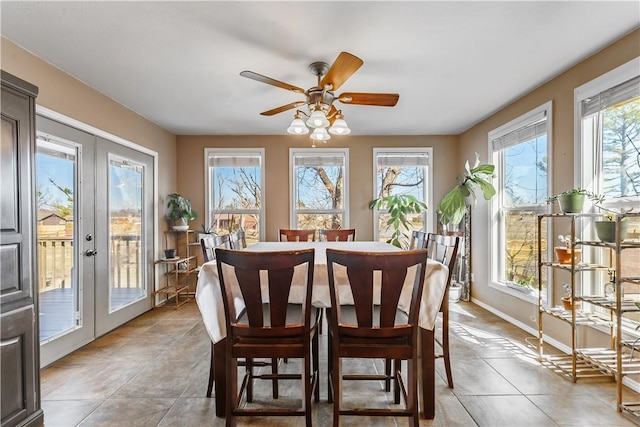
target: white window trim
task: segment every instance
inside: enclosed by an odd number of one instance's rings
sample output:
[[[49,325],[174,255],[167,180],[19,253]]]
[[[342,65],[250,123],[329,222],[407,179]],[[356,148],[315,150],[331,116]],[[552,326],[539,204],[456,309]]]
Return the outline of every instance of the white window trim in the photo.
[[[423,214],[423,220],[426,227],[426,233],[433,232],[434,228],[434,217],[437,210],[433,204],[433,147],[373,147],[373,177],[372,175],[373,182],[372,188],[373,190],[372,199],[377,198],[378,191],[377,186],[377,159],[378,153],[409,152],[426,152],[429,162],[428,168],[427,185],[424,186],[425,195],[424,200],[428,208]],[[374,208],[372,225],[373,230],[374,242],[380,239],[378,226],[380,211]]]
[[[546,113],[547,149],[548,162],[547,167],[547,192],[551,191],[552,187],[553,155],[552,157],[553,137],[552,131],[553,113],[552,100],[544,104],[518,117],[488,133],[488,151],[491,155],[492,163],[499,169],[498,158],[499,152],[493,150],[493,140],[525,126]],[[489,221],[490,238],[488,240],[488,248],[490,266],[489,273],[489,287],[523,300],[538,304],[538,295],[526,293],[512,289],[505,283],[498,281],[500,263],[499,252],[496,247],[499,238],[502,232],[499,226],[499,209],[502,196],[500,192],[501,183],[497,182],[496,189],[499,193],[489,201],[490,216]],[[551,302],[552,276],[548,274],[548,279],[546,300]],[[552,245],[547,245],[547,257],[552,256]],[[551,226],[547,220],[547,236],[550,235]],[[496,180],[500,179],[499,173]],[[547,213],[551,208],[547,207]]]
[[[259,217],[259,241],[264,241],[266,232],[265,227],[265,217],[266,195],[265,189],[266,185],[265,178],[265,148],[204,148],[204,166],[206,173],[204,174],[205,204],[205,224],[211,224],[213,221],[210,214],[212,210],[212,205],[213,201],[210,196],[210,190],[211,174],[209,166],[209,157],[218,153],[226,153],[230,154],[237,153],[250,153],[259,154],[261,161],[260,175],[261,183],[261,203]]]
[[[318,155],[320,149],[316,148],[289,148],[289,189],[290,221],[289,219],[290,228],[294,229],[297,228],[296,203],[296,183],[294,156],[299,154],[304,155]],[[349,200],[350,196],[349,185],[349,148],[333,148],[331,149],[322,149],[322,155],[329,155],[333,153],[344,157],[343,196],[343,207],[342,228],[349,228]],[[313,211],[308,211],[308,213],[313,213]]]
[[[590,160],[592,156],[592,152],[587,152],[583,143],[581,105],[582,101],[599,93],[624,82],[639,75],[640,65],[640,57],[638,57],[580,86],[574,90],[574,186],[594,190],[593,172],[584,166],[593,162],[586,162],[585,158]]]

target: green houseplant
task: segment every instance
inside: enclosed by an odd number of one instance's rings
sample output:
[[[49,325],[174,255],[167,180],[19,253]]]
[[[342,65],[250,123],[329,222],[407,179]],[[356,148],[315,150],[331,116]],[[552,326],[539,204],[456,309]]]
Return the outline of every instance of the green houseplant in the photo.
[[[388,228],[392,228],[393,230],[391,237],[387,242],[397,247],[406,247],[410,237],[408,233],[411,229],[407,216],[411,214],[419,214],[427,209],[427,205],[416,198],[415,196],[407,194],[402,194],[398,195],[391,195],[378,198],[371,201],[369,205],[369,209],[386,209],[389,213],[390,217],[386,224]]]
[[[176,193],[172,193],[167,196],[167,211],[166,215],[169,220],[173,221],[173,230],[184,230],[188,229],[188,222],[197,218],[196,212],[192,210],[191,201]]]
[[[604,220],[599,220],[594,222],[596,233],[599,239],[603,242],[616,243],[616,228],[617,226],[616,215],[612,213],[603,214]],[[622,242],[626,239],[628,230],[629,223],[627,217],[623,217],[620,221],[620,242]],[[605,208],[600,207],[601,209]]]
[[[441,216],[440,221],[443,225],[450,224],[456,225],[460,223],[466,213],[467,207],[467,200],[471,196],[474,207],[478,199],[475,192],[478,187],[481,191],[485,200],[489,200],[496,194],[496,190],[489,180],[494,175],[495,166],[491,164],[480,164],[479,156],[476,152],[476,160],[473,167],[470,167],[468,160],[465,164],[465,174],[458,177],[458,184],[448,193],[442,199],[438,207],[438,212]]]
[[[600,195],[579,187],[564,191],[564,192],[551,196],[547,200],[547,204],[551,204],[557,200],[559,204],[560,210],[564,213],[577,213],[581,212],[585,201],[587,198],[591,200],[596,204],[600,203],[604,200],[604,196]]]

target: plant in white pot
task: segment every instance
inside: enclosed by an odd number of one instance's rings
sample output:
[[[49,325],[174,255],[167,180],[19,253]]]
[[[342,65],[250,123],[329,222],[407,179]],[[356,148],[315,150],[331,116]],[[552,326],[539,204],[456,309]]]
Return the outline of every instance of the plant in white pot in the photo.
[[[167,212],[166,214],[167,218],[173,222],[172,229],[177,230],[188,230],[189,227],[188,222],[197,218],[197,213],[191,208],[191,201],[176,193],[172,193],[167,196]]]

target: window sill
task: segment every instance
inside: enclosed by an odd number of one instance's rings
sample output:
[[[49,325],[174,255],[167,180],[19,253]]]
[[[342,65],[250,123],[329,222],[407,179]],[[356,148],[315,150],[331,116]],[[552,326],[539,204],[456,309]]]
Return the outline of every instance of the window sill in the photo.
[[[498,282],[492,282],[489,286],[491,288],[507,294],[514,297],[531,303],[537,306],[538,302],[538,298],[537,293],[529,288],[520,287],[517,285],[508,285],[504,283]]]

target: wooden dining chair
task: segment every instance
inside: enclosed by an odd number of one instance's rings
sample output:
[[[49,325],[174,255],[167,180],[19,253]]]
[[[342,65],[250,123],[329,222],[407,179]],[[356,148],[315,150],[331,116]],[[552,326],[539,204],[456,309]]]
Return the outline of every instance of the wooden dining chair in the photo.
[[[427,250],[383,252],[357,252],[332,249],[328,248],[326,252],[331,307],[328,311],[329,327],[329,398],[333,403],[333,425],[338,427],[340,415],[395,416],[409,417],[411,426],[418,426],[418,318],[424,281],[427,256]],[[342,407],[343,380],[383,380],[392,379],[394,386],[394,402],[399,404],[401,391],[405,403],[404,408],[358,408],[346,409]],[[342,375],[341,358],[387,359],[394,360],[391,378],[378,374]],[[398,308],[401,293],[408,274],[413,274],[411,289],[411,298],[407,314]],[[353,296],[353,305],[343,305],[337,290],[338,284],[343,285],[345,280]],[[407,360],[407,384],[401,374],[401,362]],[[380,283],[375,282],[379,276]],[[336,280],[337,273],[341,277]]]
[[[316,229],[279,229],[279,241],[283,242],[286,241],[296,241],[294,242],[303,241],[315,241],[315,237]]]
[[[229,234],[231,248],[237,250],[241,250],[246,248],[247,246],[245,231],[240,229]]]
[[[355,237],[356,229],[321,229],[318,231],[319,241],[329,241],[327,242],[336,241],[355,241]]]
[[[235,425],[238,416],[271,416],[294,415],[305,416],[306,426],[311,426],[311,396],[315,395],[315,402],[319,401],[318,380],[318,355],[317,310],[311,305],[314,265],[314,249],[270,252],[256,252],[215,249],[220,286],[223,298],[226,326],[226,426]],[[271,381],[301,379],[303,392],[301,408],[288,408],[283,405],[241,407],[243,394],[248,403],[253,401],[253,379],[266,379]],[[253,372],[253,358],[262,358],[274,360],[282,358],[302,358],[302,374],[280,374],[273,370],[271,374],[257,375]],[[301,266],[306,269],[306,284],[299,287],[304,302],[300,304],[289,303],[289,296],[293,286],[299,286],[294,281],[294,271]],[[245,358],[247,368],[239,390],[238,385],[238,358]],[[246,308],[239,312],[236,307],[236,301],[240,296]],[[266,272],[266,280],[261,280],[261,272]],[[264,294],[261,286],[267,286]],[[268,302],[262,299],[268,295]]]
[[[447,266],[449,271],[445,289],[445,293],[439,310],[442,314],[442,334],[440,338],[434,333],[435,340],[442,349],[442,353],[436,354],[435,357],[444,359],[445,369],[449,388],[454,388],[451,366],[450,356],[449,333],[449,288],[457,257],[457,252],[460,238],[458,236],[446,235],[440,235],[429,233],[426,242],[426,248],[428,252],[428,257],[441,263]]]
[[[231,244],[229,234],[222,235],[200,234],[200,241],[202,252],[204,262],[209,262],[215,260],[215,248],[222,248],[231,249]],[[211,398],[214,382],[214,369],[215,365],[214,360],[214,343],[211,341],[211,355],[209,376],[206,396]]]
[[[413,230],[411,236],[408,249],[410,250],[415,249],[419,249],[426,248],[427,237],[427,233],[423,231],[417,230]]]

